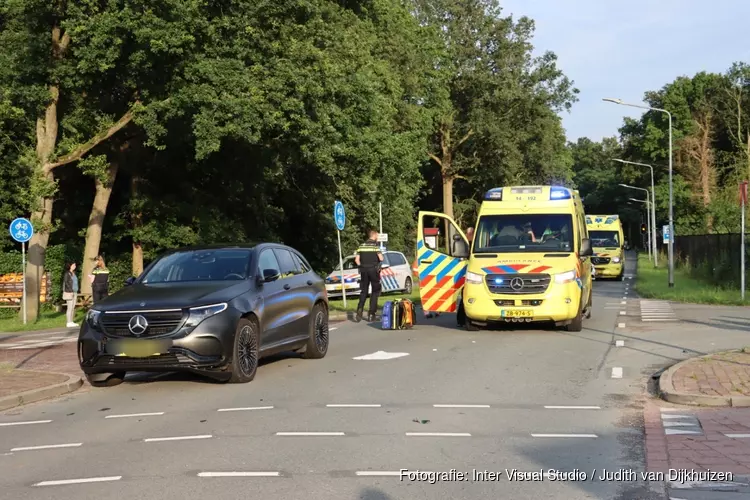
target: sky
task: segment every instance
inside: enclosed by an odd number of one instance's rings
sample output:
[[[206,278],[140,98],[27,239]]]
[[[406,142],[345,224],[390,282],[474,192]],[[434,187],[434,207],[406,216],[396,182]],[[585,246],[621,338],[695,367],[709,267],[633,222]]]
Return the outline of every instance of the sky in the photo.
[[[626,102],[642,105],[645,91],[659,89],[679,76],[691,76],[700,71],[723,73],[736,61],[750,62],[750,31],[746,28],[750,15],[750,0],[500,0],[505,15],[532,17],[536,24],[534,43],[537,55],[549,50],[557,54],[559,66],[580,91],[579,100],[570,111],[561,114],[568,140],[573,141],[585,136],[597,141],[609,136],[616,136],[625,116],[637,118],[643,111],[602,101],[606,97],[619,98]]]

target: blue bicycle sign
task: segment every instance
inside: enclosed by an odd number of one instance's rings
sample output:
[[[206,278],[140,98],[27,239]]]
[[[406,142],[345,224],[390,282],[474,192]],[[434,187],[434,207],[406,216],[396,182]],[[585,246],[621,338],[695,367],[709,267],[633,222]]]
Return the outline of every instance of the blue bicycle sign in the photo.
[[[17,218],[11,223],[9,228],[11,237],[17,242],[22,243],[28,242],[32,237],[34,233],[33,226],[30,221],[24,218]]]
[[[344,207],[342,202],[336,200],[334,206],[334,217],[337,229],[340,231],[344,229],[346,220]]]

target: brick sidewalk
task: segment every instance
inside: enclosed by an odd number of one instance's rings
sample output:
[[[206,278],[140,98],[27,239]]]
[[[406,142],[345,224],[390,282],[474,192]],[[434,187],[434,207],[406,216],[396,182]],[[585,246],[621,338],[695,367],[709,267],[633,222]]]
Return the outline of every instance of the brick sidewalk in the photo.
[[[40,388],[62,383],[68,380],[68,376],[62,374],[20,370],[12,370],[2,369],[0,372],[0,398],[7,396],[13,395]]]
[[[697,358],[683,363],[672,375],[672,381],[676,392],[713,396],[750,396],[750,353],[744,352],[726,352]]]
[[[19,369],[72,374],[72,375],[81,374],[81,370],[78,361],[76,348],[77,344],[73,342],[51,346],[48,346],[30,349],[0,349],[0,363],[10,368]]]

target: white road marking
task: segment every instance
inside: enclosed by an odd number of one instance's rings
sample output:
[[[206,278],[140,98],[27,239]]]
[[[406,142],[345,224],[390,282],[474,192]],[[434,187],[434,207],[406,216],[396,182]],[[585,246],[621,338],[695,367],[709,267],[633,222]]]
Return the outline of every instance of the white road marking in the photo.
[[[737,434],[732,434],[724,433],[725,436],[731,438],[750,438],[750,434],[741,434],[743,433]]]
[[[149,416],[153,416],[164,415],[164,412],[152,412],[150,413],[145,413],[127,414],[113,415],[109,415],[105,416],[105,419],[120,418],[136,417]]]
[[[328,329],[330,330],[328,331],[334,331],[338,329],[338,327],[332,327]]]
[[[579,410],[588,409],[601,409],[601,407],[599,406],[544,406],[545,409],[575,409]]]
[[[626,300],[622,300],[624,301],[621,301],[621,305],[626,305],[627,301],[626,303]]]
[[[618,347],[624,347],[624,340],[616,340],[615,344],[617,348]]]
[[[618,323],[618,328],[624,328],[626,327],[626,323]]]
[[[622,311],[621,310],[620,315],[626,315],[626,311]]]
[[[539,438],[596,438],[599,437],[595,434],[531,434],[532,437]]]
[[[662,420],[663,419],[689,419],[696,418],[692,415],[680,415],[668,414],[666,415],[661,415]]]
[[[703,434],[699,431],[693,431],[681,429],[666,428],[668,429],[665,429],[665,434],[668,435],[698,435]]]
[[[53,421],[51,420],[41,420],[37,421],[26,421],[16,422],[0,423],[0,426],[6,426],[25,425],[38,424],[45,423],[49,423]]]
[[[328,404],[325,406],[332,408],[380,408],[382,404]]]
[[[613,367],[612,370],[611,374],[611,378],[620,379],[623,377],[623,368],[621,367]]]
[[[357,471],[354,473],[358,476],[372,476],[376,477],[383,476],[401,476],[401,471]]]
[[[34,484],[34,486],[44,486],[65,485],[87,483],[99,482],[114,481],[120,480],[123,476],[111,476],[107,477],[101,477],[85,478],[77,479],[61,480],[45,481],[38,483]]]
[[[438,408],[490,408],[490,405],[483,405],[463,404],[434,404],[433,407]]]
[[[236,471],[232,472],[201,472],[196,475],[199,477],[280,477],[280,472],[275,471],[271,472],[251,471]]]
[[[169,441],[184,440],[205,439],[212,438],[212,435],[195,435],[191,436],[182,436],[159,438],[148,438],[144,439],[144,442],[152,442]]]
[[[263,410],[272,409],[275,407],[271,406],[263,406],[261,407],[247,407],[229,408],[219,409],[216,411],[220,412],[243,411]]]
[[[279,436],[345,436],[345,432],[277,432],[276,435]]]
[[[19,447],[10,449],[11,452],[20,451],[38,450],[45,449],[65,448],[76,447],[80,447],[83,443],[67,443],[69,444],[47,445],[36,446],[26,447]]]
[[[410,355],[407,353],[390,353],[383,351],[378,351],[373,353],[365,355],[352,358],[352,359],[357,360],[386,360],[398,358]]]
[[[682,422],[676,421],[668,421],[662,422],[662,424],[665,428],[668,427],[697,427],[698,425],[697,419],[692,421],[686,421]]]
[[[471,437],[471,433],[451,433],[429,432],[408,432],[404,434],[407,436],[436,437]]]

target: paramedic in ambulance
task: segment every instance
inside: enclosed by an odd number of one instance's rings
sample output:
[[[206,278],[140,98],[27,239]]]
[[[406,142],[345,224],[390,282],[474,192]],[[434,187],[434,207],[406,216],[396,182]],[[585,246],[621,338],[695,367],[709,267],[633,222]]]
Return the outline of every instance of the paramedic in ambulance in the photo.
[[[368,240],[361,245],[358,249],[355,256],[355,262],[359,268],[360,278],[360,296],[356,314],[355,321],[358,322],[362,320],[364,307],[370,286],[372,286],[372,293],[370,297],[369,312],[367,320],[371,322],[375,321],[379,296],[381,291],[381,287],[380,272],[383,259],[383,255],[379,247],[378,238],[378,232],[374,230],[370,230]]]

